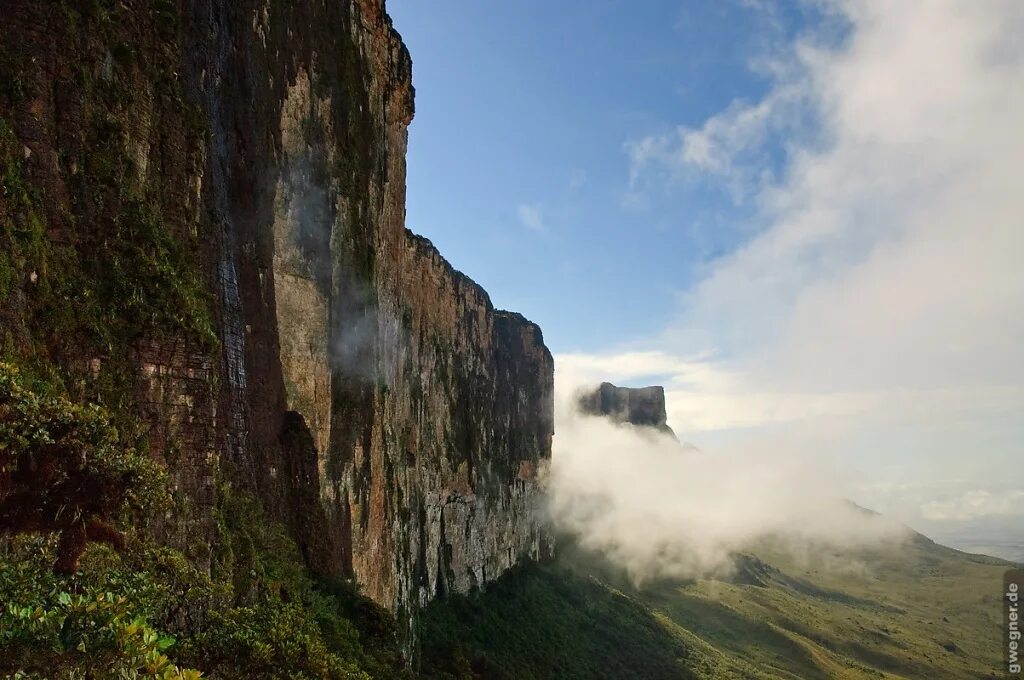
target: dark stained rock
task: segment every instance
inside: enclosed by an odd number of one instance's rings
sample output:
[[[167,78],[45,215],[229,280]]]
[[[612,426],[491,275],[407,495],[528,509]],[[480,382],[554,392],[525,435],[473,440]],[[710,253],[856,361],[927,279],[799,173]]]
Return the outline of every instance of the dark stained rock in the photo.
[[[494,579],[524,556],[543,557],[551,551],[539,506],[540,480],[551,453],[553,363],[538,327],[519,315],[496,310],[484,290],[450,266],[430,243],[405,228],[406,146],[413,113],[412,61],[380,0],[281,3],[264,0],[127,1],[114,3],[55,3],[9,0],[0,23],[0,166],[9,170],[0,197],[0,219],[19,228],[0,232],[0,330],[25,362],[50,361],[83,396],[94,398],[113,384],[124,390],[116,401],[145,423],[150,454],[165,465],[190,511],[167,519],[162,538],[209,562],[208,545],[217,542],[215,508],[225,482],[258,495],[272,517],[290,526],[311,568],[327,575],[354,576],[366,594],[395,611],[410,635],[418,609],[441,592],[465,591]]]
[[[660,386],[651,386],[639,388],[620,387],[606,382],[593,391],[582,394],[579,399],[579,405],[582,412],[591,415],[607,417],[615,422],[653,428],[665,433],[675,435],[667,423],[667,419],[664,388]]]

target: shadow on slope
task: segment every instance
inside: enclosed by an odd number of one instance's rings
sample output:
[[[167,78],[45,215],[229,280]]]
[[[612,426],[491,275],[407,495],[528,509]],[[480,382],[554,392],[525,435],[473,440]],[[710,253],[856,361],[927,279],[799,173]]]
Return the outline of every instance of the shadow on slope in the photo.
[[[560,565],[521,564],[481,592],[433,603],[422,618],[422,672],[425,677],[466,679],[473,678],[693,678],[698,676],[687,670],[687,663],[694,661],[692,651],[664,627],[647,607],[602,583]]]

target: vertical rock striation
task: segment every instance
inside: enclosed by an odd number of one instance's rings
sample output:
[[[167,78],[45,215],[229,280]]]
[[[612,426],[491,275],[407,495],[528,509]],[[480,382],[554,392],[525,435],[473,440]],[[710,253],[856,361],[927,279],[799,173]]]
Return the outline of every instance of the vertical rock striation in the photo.
[[[405,229],[405,152],[413,108],[411,61],[380,0],[278,3],[267,0],[121,0],[72,10],[59,3],[9,0],[0,32],[0,140],[8,188],[0,199],[5,257],[0,263],[5,354],[55,364],[82,395],[109,395],[112,378],[121,379],[122,406],[146,421],[151,454],[167,463],[186,508],[163,529],[168,538],[210,563],[202,545],[218,543],[214,509],[225,483],[253,490],[272,514],[290,525],[312,569],[356,577],[368,595],[393,608],[409,629],[420,606],[437,595],[489,582],[523,556],[543,557],[550,550],[536,507],[552,437],[552,361],[538,327],[516,314],[495,310],[484,290],[452,268],[428,242]],[[95,322],[54,316],[100,277],[109,277],[87,299],[98,306]],[[117,263],[134,258],[123,276],[102,261],[93,269],[93,254],[112,250]],[[10,185],[17,179],[33,189],[14,202]],[[138,297],[138,309],[124,304],[121,288]],[[31,241],[21,237],[25,227],[38,224]]]
[[[639,388],[631,388],[621,387],[605,382],[593,391],[581,395],[578,402],[581,410],[584,414],[607,417],[617,423],[654,428],[662,432],[675,436],[672,430],[667,424],[667,417],[664,388],[660,386],[651,386]]]

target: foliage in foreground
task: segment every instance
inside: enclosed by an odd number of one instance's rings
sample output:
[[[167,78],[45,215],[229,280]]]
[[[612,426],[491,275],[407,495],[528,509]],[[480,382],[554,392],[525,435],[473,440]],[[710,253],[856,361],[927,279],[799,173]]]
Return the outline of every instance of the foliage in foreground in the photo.
[[[124,535],[111,525],[115,515],[128,505],[136,509],[166,499],[164,475],[154,464],[124,441],[105,410],[98,406],[73,403],[47,386],[31,385],[14,366],[0,362],[0,535],[33,532],[54,532],[60,537],[54,568],[61,573],[74,573],[87,541],[102,541],[124,549]]]
[[[175,642],[175,638],[154,628],[150,622],[161,599],[170,593],[142,572],[101,569],[98,563],[86,572],[72,575],[54,574],[48,564],[55,541],[38,538],[18,540],[6,550],[0,565],[0,671],[10,674],[23,673],[31,676],[80,678],[101,677],[199,678],[199,671],[179,668],[166,654]],[[107,551],[105,562],[112,567],[118,560]]]
[[[174,550],[140,542],[123,555],[103,546],[89,547],[76,574],[58,574],[50,568],[57,542],[54,537],[24,536],[0,546],[0,677],[19,672],[50,678],[118,677],[199,678],[199,673],[186,668],[202,669],[204,678],[319,678],[343,680],[402,677],[394,624],[388,615],[344,583],[329,584],[310,577],[288,551],[275,553],[265,541],[267,533],[277,534],[277,548],[282,547],[283,528],[254,514],[248,536],[257,560],[239,559],[234,566],[254,576],[244,592],[228,577],[213,579]]]
[[[79,571],[63,576],[49,568],[57,542],[51,537],[24,537],[10,542],[0,550],[0,676],[21,672],[50,678],[121,677],[196,678],[200,672],[183,669],[196,668],[215,678],[327,678],[341,680],[402,677],[392,623],[387,614],[343,584],[333,586],[312,580],[300,567],[290,576],[281,569],[254,565],[271,586],[257,586],[242,594],[229,581],[213,581],[172,549],[143,545],[124,557],[101,545],[88,548]]]
[[[156,512],[166,510],[170,501],[166,474],[121,435],[104,408],[70,401],[52,384],[25,379],[12,365],[0,363],[0,675],[55,678],[195,678],[201,675],[224,678],[322,678],[341,680],[401,677],[396,628],[391,617],[344,582],[325,582],[307,573],[298,548],[282,525],[266,517],[257,499],[222,482],[216,514],[217,551],[209,568],[199,569],[180,552],[154,543],[145,530]]]
[[[57,541],[51,536],[23,536],[0,547],[0,677],[19,672],[48,678],[121,677],[190,678],[201,675],[222,678],[319,678],[343,680],[400,677],[393,625],[387,615],[343,584],[333,586],[311,579],[297,563],[293,574],[247,562],[252,572],[260,572],[274,587],[256,586],[242,594],[228,579],[215,580],[196,568],[176,550],[141,543],[123,556],[103,546],[89,547],[76,574],[58,574],[50,568]]]

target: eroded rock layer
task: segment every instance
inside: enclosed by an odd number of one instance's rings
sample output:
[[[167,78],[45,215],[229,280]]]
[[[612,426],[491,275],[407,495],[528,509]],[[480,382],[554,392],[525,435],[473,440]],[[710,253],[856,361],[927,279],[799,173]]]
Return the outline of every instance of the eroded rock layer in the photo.
[[[447,264],[430,243],[405,229],[405,150],[414,108],[410,58],[379,0],[280,3],[267,0],[102,0],[82,5],[9,0],[0,29],[0,143],[6,175],[0,210],[5,225],[0,277],[5,354],[60,366],[70,390],[111,403],[115,382],[125,397],[116,404],[143,417],[152,455],[168,464],[184,508],[161,531],[204,561],[217,551],[216,506],[225,484],[252,489],[271,512],[291,526],[311,567],[324,573],[355,575],[366,593],[394,609],[408,626],[422,603],[447,590],[463,591],[494,578],[524,555],[540,557],[549,550],[536,506],[552,435],[552,361],[537,327],[518,315],[495,310],[483,290]]]

